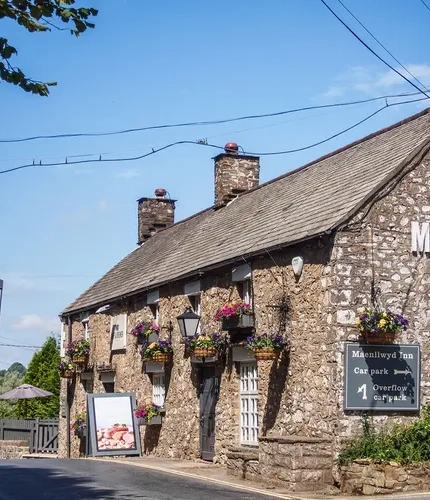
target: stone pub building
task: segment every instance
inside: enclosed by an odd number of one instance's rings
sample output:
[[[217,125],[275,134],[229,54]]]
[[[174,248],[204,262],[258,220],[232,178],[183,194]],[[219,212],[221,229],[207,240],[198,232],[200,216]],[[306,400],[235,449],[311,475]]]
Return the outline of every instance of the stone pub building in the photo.
[[[69,404],[71,417],[85,409],[86,393],[134,392],[138,402],[153,401],[166,407],[162,425],[141,427],[142,453],[156,456],[211,460],[224,465],[233,473],[283,484],[293,490],[319,488],[338,480],[334,459],[343,439],[361,431],[360,410],[345,410],[345,355],[347,343],[359,340],[354,318],[360,307],[370,306],[374,297],[381,306],[403,314],[409,321],[409,328],[395,342],[420,346],[421,378],[417,380],[418,411],[378,411],[374,417],[375,425],[414,418],[430,394],[430,257],[430,111],[424,111],[264,184],[259,184],[260,158],[242,154],[231,144],[215,158],[215,199],[212,207],[179,222],[174,221],[175,201],[165,196],[165,190],[157,190],[154,197],[138,199],[138,246],[62,312],[63,331],[62,342],[85,336],[91,343],[89,367],[71,382],[62,381],[62,412],[60,420],[60,455],[80,457],[79,439],[69,432],[65,409]],[[216,311],[230,301],[246,300],[252,304],[256,332],[278,332],[290,338],[291,350],[276,361],[257,361],[247,353],[234,357],[230,347],[225,358],[211,363],[196,362],[185,354],[176,318],[189,306],[201,316],[201,332],[220,331],[220,324],[213,319]],[[135,339],[128,333],[140,321],[155,321],[160,326],[160,338],[172,337],[173,362],[156,370],[145,370]],[[200,405],[206,387],[210,387],[210,404]],[[298,257],[303,269],[293,269],[292,260]],[[112,341],[113,326],[124,334]]]

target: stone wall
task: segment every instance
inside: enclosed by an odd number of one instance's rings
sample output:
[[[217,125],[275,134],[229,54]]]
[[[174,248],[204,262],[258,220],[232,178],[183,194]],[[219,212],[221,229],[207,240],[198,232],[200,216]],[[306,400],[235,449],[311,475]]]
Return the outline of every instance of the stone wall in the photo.
[[[361,432],[361,412],[343,412],[344,362],[343,356],[345,341],[358,341],[358,331],[354,324],[357,308],[371,306],[372,279],[374,279],[377,303],[382,307],[403,313],[409,321],[409,329],[398,336],[398,343],[417,343],[421,345],[422,355],[421,404],[427,403],[430,393],[430,260],[428,255],[414,255],[411,251],[411,221],[425,222],[430,220],[430,181],[429,157],[415,165],[411,164],[393,180],[346,225],[337,232],[329,264],[325,267],[323,280],[326,290],[324,300],[324,308],[327,319],[327,345],[331,355],[331,361],[336,366],[335,383],[337,408],[335,436],[337,450],[343,439]],[[371,419],[377,428],[385,424],[410,421],[417,416],[412,413],[378,412]]]
[[[21,459],[25,455],[29,454],[29,447],[27,441],[11,440],[3,440],[5,441],[0,440],[0,459]]]
[[[333,485],[333,478],[332,471],[333,461],[332,438],[320,438],[301,436],[273,436],[260,438],[259,470],[261,475],[268,483],[285,485],[290,491],[303,491],[322,490],[329,485]]]
[[[234,476],[249,480],[256,479],[261,480],[259,461],[259,449],[250,447],[240,446],[231,446],[226,453],[226,459],[227,473]]]
[[[356,460],[351,463],[341,467],[341,491],[347,494],[366,495],[387,494],[399,492],[426,491],[430,490],[430,469],[426,465],[403,466],[393,462],[385,465],[381,464],[375,464],[367,460]]]
[[[138,244],[142,243],[158,230],[168,227],[174,224],[175,204],[175,200],[162,197],[158,197],[156,198],[142,198],[138,200]]]
[[[332,435],[334,409],[329,405],[333,398],[330,394],[332,382],[331,368],[326,362],[325,346],[321,339],[323,332],[321,275],[328,257],[327,242],[316,240],[302,246],[271,254],[251,262],[253,277],[253,299],[257,332],[282,332],[291,338],[291,353],[274,362],[258,361],[260,434],[319,436]],[[176,319],[191,302],[184,294],[184,281],[160,288],[159,311],[160,338],[168,338],[168,323],[172,320],[174,353],[173,364],[166,372],[166,414],[161,427],[153,426],[141,427],[141,440],[143,453],[160,456],[194,459],[199,457],[199,431],[198,370],[185,355]],[[119,303],[105,314],[91,314],[89,322],[91,349],[89,364],[112,363],[115,369],[115,392],[135,392],[138,402],[149,402],[152,397],[152,374],[145,374],[135,338],[128,334],[126,350],[110,354],[110,324],[112,315],[127,313],[128,332],[139,321],[153,321],[153,312],[142,296]],[[239,445],[239,364],[232,361],[229,352],[220,369],[220,391],[216,411],[216,462],[225,462],[228,448]],[[240,300],[240,286],[231,282],[232,266],[201,276],[201,331],[219,331],[220,325],[213,320],[217,309],[228,302]],[[86,391],[103,394],[106,390],[96,371],[93,381],[81,381],[78,374],[70,389],[72,395],[71,418],[85,409]],[[301,278],[296,280],[291,268],[291,258],[299,254],[304,257],[305,263]],[[60,456],[66,455],[66,419],[62,417],[60,425]],[[72,456],[77,458],[82,452],[80,440],[72,435]],[[79,338],[85,330],[77,317],[73,322],[73,338]],[[67,381],[62,381],[62,397],[64,402]]]
[[[215,157],[214,175],[215,197],[215,205],[219,206],[226,203],[241,193],[259,186],[259,176],[260,170],[259,157],[245,155],[241,155],[234,153],[222,153]]]
[[[265,257],[257,260],[253,266],[253,283],[257,321],[257,331],[280,331],[287,330],[291,343],[290,355],[282,357],[275,363],[264,361],[259,362],[259,371],[262,435],[295,435],[319,437],[332,436],[337,414],[334,398],[333,385],[335,372],[331,353],[325,341],[325,318],[323,314],[323,295],[325,291],[323,278],[323,270],[328,260],[332,242],[330,238],[313,240],[305,245],[286,249],[282,254]],[[291,259],[298,255],[302,255],[305,264],[301,277],[296,280],[291,268]]]

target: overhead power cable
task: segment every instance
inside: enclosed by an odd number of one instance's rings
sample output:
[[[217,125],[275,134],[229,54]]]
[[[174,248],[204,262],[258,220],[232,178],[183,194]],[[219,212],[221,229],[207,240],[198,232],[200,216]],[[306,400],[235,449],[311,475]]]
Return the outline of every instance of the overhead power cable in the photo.
[[[424,0],[420,0],[423,5],[430,11],[430,8],[428,4],[427,6],[427,4]]]
[[[353,29],[349,27],[349,25],[338,16],[331,7],[327,4],[325,0],[320,0],[323,4],[332,14],[352,35],[376,57],[385,65],[388,67],[417,90],[421,93],[427,97],[430,97],[426,93],[404,75],[396,69],[375,52],[359,35],[357,35]]]
[[[418,78],[413,75],[389,49],[375,36],[373,34],[354,14],[341,0],[337,0],[342,6],[356,21],[379,45],[381,47],[405,70],[405,72],[409,74],[411,78],[412,78],[428,92],[429,90]]]
[[[0,175],[24,169],[36,167],[51,167],[91,163],[122,162],[139,160],[168,149],[174,146],[187,144],[200,145],[220,150],[224,150],[223,146],[211,144],[204,140],[198,141],[183,140],[171,143],[157,149],[154,149],[150,152],[139,156],[124,158],[91,159],[68,162],[69,161],[62,162],[39,164],[34,163],[23,165],[0,171]],[[271,156],[288,154],[302,151],[310,149],[325,143],[355,128],[368,120],[383,110],[395,106],[423,101],[429,98],[425,97],[423,98],[393,103],[386,102],[386,104],[363,119],[346,128],[335,134],[315,143],[302,147],[288,150],[265,152],[255,152],[243,151],[244,154],[259,156]]]
[[[122,130],[107,132],[79,133],[71,133],[51,135],[41,135],[12,139],[0,139],[0,143],[14,143],[25,142],[44,139],[53,139],[83,137],[96,137],[118,135],[144,131],[195,126],[203,126],[223,124],[227,123],[271,117],[279,116],[296,113],[312,110],[329,108],[342,107],[368,103],[391,98],[396,98],[407,97],[417,95],[417,93],[403,93],[399,94],[389,95],[353,101],[303,107],[275,112],[269,113],[257,114],[217,120],[199,121],[170,124],[165,124],[126,129]],[[421,94],[421,89],[417,88]]]
[[[24,345],[12,344],[0,343],[0,346],[7,347],[12,347],[28,349],[38,349],[42,347],[40,346]]]

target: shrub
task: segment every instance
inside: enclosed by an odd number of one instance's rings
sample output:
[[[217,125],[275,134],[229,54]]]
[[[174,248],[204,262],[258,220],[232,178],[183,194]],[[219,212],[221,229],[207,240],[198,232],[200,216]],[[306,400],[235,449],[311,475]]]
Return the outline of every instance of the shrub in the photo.
[[[375,462],[388,462],[392,461],[404,465],[419,462],[425,462],[430,461],[430,405],[423,409],[421,418],[412,424],[397,424],[389,429],[384,429],[378,432],[374,428],[371,423],[368,416],[363,417],[363,435],[357,438],[352,438],[346,442],[338,458],[340,464],[346,463],[356,459],[369,459]]]

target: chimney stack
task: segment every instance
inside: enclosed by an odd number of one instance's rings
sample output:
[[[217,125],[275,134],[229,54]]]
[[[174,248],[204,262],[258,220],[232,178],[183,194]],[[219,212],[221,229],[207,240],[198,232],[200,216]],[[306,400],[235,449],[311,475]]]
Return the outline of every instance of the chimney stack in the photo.
[[[155,198],[147,198],[145,197],[138,200],[138,245],[140,245],[158,231],[174,224],[175,200],[166,197],[167,191],[161,188],[155,189]]]
[[[238,152],[239,146],[235,143],[227,143],[224,148],[225,152],[218,155],[214,158],[215,163],[214,167],[215,187],[215,206],[221,206],[225,205],[239,194],[259,186],[259,178],[260,168],[259,157],[247,155],[240,155]]]

